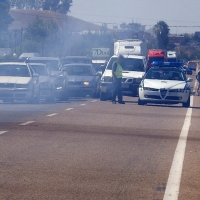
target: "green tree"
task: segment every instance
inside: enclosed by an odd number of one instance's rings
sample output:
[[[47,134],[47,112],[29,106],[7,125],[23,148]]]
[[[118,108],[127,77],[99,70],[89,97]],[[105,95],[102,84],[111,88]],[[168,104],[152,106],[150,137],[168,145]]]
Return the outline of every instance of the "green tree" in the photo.
[[[49,10],[57,12],[63,14],[67,14],[69,12],[70,8],[72,5],[72,0],[45,0],[43,4],[43,9],[45,10]]]
[[[28,52],[42,52],[42,55],[46,49],[55,49],[55,45],[57,44],[58,37],[58,33],[59,29],[57,24],[52,20],[45,21],[37,17],[27,28],[26,32],[25,33],[24,50]]]
[[[9,25],[11,24],[13,20],[9,13],[10,7],[10,5],[8,1],[6,0],[0,0],[0,31],[5,31],[7,30]]]
[[[25,9],[40,9],[42,8],[43,2],[45,0],[9,0],[10,4],[12,8]]]
[[[156,36],[158,48],[163,49],[167,49],[168,44],[169,42],[168,38],[170,30],[169,27],[166,22],[162,21],[159,21],[154,27],[154,32]]]
[[[70,8],[72,5],[72,0],[9,0],[10,4],[12,8],[25,9],[32,9],[39,10],[37,9],[49,10],[57,12],[63,14],[67,14],[69,12]]]

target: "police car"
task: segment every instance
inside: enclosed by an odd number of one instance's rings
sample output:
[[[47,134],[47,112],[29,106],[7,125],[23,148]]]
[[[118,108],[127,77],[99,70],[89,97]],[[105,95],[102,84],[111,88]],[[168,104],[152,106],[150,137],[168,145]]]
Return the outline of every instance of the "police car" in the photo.
[[[144,105],[148,103],[169,104],[177,104],[182,103],[183,107],[190,107],[190,97],[191,91],[190,84],[193,80],[194,79],[190,78],[187,79],[185,73],[182,71],[181,66],[182,68],[182,63],[159,62],[153,62],[153,67],[147,72],[143,78],[139,87],[139,96],[138,105]]]

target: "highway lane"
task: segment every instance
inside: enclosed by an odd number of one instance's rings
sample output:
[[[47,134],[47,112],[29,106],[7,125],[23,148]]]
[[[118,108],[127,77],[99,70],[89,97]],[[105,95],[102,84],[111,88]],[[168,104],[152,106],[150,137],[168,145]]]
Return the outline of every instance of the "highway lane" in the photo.
[[[0,131],[8,131],[0,136],[0,199],[64,199],[81,199],[100,200],[104,199],[115,200],[138,200],[142,199],[159,200],[163,198],[174,154],[187,110],[179,106],[160,106],[156,105],[140,106],[136,104],[137,98],[126,97],[126,105],[114,105],[109,102],[101,102],[90,99],[75,101],[68,103],[45,104],[35,105],[16,104],[12,105],[6,104],[1,104]],[[198,189],[199,185],[199,138],[198,131],[200,126],[198,122],[199,110],[199,97],[195,97],[192,120],[192,126],[189,135],[181,186],[180,199],[190,199],[199,200],[200,194]],[[34,122],[20,127],[20,124],[31,121]],[[50,116],[46,115],[57,114]]]

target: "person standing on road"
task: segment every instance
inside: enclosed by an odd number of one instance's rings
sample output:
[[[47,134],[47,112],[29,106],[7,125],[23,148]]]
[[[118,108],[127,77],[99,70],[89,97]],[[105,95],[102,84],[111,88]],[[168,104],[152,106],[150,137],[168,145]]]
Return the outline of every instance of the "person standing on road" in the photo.
[[[196,93],[199,97],[200,82],[200,72],[199,70],[196,76],[196,78],[198,82],[198,87]]]
[[[123,102],[122,89],[122,74],[123,70],[122,66],[124,61],[124,58],[121,54],[119,57],[118,55],[117,61],[113,63],[112,69],[113,85],[112,102],[114,104],[116,104],[116,96],[118,96],[118,103],[121,104],[125,104],[124,100]]]

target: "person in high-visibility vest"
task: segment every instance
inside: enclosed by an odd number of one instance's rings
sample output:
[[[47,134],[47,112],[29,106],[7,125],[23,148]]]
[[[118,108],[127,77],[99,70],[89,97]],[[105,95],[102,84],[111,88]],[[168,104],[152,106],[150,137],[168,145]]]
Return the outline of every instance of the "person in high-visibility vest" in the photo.
[[[121,54],[117,59],[117,61],[113,63],[112,69],[113,85],[112,102],[114,104],[116,104],[116,96],[118,96],[118,103],[121,104],[125,104],[124,100],[123,102],[122,89],[122,76],[123,76],[122,74],[123,70],[122,66],[124,61],[124,58]]]

